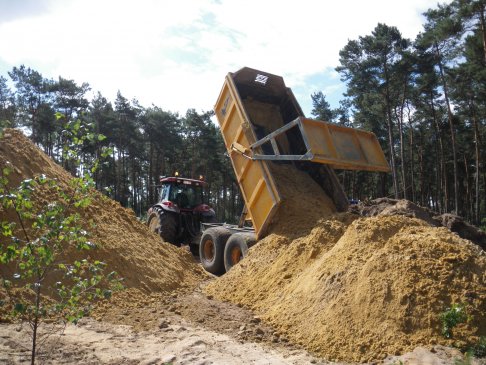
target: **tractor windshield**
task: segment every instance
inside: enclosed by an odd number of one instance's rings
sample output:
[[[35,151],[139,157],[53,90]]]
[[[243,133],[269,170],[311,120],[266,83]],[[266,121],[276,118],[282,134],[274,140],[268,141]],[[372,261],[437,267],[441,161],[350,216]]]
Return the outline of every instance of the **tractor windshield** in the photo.
[[[203,203],[203,187],[189,184],[179,183],[171,183],[163,186],[162,193],[162,198],[170,201],[176,204],[183,209],[191,209]]]

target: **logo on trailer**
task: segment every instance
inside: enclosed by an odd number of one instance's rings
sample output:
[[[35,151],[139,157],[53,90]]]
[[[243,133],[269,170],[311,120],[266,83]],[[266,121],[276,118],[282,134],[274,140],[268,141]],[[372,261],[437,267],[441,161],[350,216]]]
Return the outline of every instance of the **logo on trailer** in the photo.
[[[263,75],[259,74],[257,74],[255,80],[255,82],[259,83],[263,85],[267,85],[266,84],[268,80],[268,76]]]
[[[225,117],[230,99],[230,98],[228,95],[223,105],[223,108],[221,109],[221,113],[223,117]]]

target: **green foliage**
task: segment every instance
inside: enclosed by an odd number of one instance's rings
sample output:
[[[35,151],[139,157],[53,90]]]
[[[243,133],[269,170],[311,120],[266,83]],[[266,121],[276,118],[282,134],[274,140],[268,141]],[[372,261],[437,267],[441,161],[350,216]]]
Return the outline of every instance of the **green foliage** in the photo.
[[[471,350],[476,357],[486,357],[486,336],[481,336],[477,344],[474,345]]]
[[[11,122],[7,120],[0,120],[0,137],[2,136],[3,130],[3,129],[11,127]]]
[[[454,362],[455,365],[471,365],[473,362],[474,358],[481,358],[486,357],[486,337],[482,336],[476,344],[465,351],[463,356],[464,357],[455,359]]]
[[[457,325],[461,323],[465,323],[469,318],[467,314],[465,306],[462,304],[452,304],[450,308],[447,308],[444,312],[440,314],[440,318],[442,326],[441,332],[444,337],[449,339],[453,337],[453,333],[452,331]]]
[[[313,108],[310,114],[316,119],[328,122],[332,122],[334,118],[337,113],[330,109],[330,104],[326,100],[325,95],[321,92],[316,92],[311,95],[312,102]]]
[[[5,167],[0,172],[0,212],[5,213],[6,220],[0,221],[0,284],[7,293],[7,299],[0,303],[3,313],[7,313],[10,318],[29,322],[33,330],[32,341],[32,364],[35,360],[38,328],[42,322],[68,321],[74,323],[89,313],[96,300],[110,298],[113,291],[121,288],[121,282],[115,272],[108,272],[105,262],[91,259],[88,251],[97,248],[96,244],[90,240],[89,230],[93,226],[83,218],[82,213],[93,201],[93,180],[90,175],[93,170],[84,169],[82,177],[73,178],[66,189],[61,188],[57,180],[43,175],[24,180],[16,187],[12,187],[8,179],[13,169],[8,161]],[[94,139],[100,140],[100,137],[82,130],[81,123],[69,124],[70,142],[64,152],[66,159],[72,160],[79,169],[84,166],[76,153],[76,148]]]
[[[55,180],[42,175],[33,179],[25,180],[15,189],[9,189],[8,182],[9,168],[4,168],[0,176],[0,205],[6,213],[14,213],[17,219],[13,221],[2,221],[0,228],[0,263],[7,268],[2,274],[0,282],[9,295],[9,302],[2,304],[11,306],[11,316],[32,322],[45,318],[62,318],[74,323],[88,312],[94,300],[109,297],[114,287],[119,286],[115,272],[106,273],[106,264],[100,261],[87,259],[82,252],[96,248],[96,244],[90,241],[89,234],[84,226],[79,210],[88,206],[91,200],[90,185],[82,179],[74,179],[68,192],[62,190]],[[46,204],[34,204],[34,196],[36,192],[49,195],[50,202]]]
[[[472,365],[472,360],[474,359],[473,354],[469,351],[464,354],[463,358],[455,359],[454,361],[454,365]]]
[[[484,19],[484,0],[454,1],[448,4],[440,4],[424,13],[426,20],[422,31],[413,42],[401,38],[397,29],[379,23],[370,35],[361,36],[349,41],[340,52],[340,64],[337,69],[347,86],[345,95],[353,113],[350,125],[374,131],[381,143],[392,169],[397,170],[377,183],[374,175],[357,173],[350,180],[347,173],[343,182],[349,195],[356,198],[392,196],[398,192],[399,197],[411,200],[441,213],[455,212],[478,226],[486,213],[484,169],[483,161],[486,148],[484,136],[486,129],[485,119],[486,113],[486,75],[485,71],[486,53],[486,42],[481,19]]]

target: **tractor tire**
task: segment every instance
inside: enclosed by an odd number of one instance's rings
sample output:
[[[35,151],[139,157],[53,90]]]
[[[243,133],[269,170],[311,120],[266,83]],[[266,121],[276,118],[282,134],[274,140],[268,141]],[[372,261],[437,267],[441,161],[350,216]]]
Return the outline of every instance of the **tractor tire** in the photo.
[[[194,257],[198,257],[199,255],[199,246],[200,245],[191,243],[190,242],[189,247],[191,253]]]
[[[246,256],[249,248],[256,242],[256,238],[253,233],[239,232],[231,235],[226,244],[224,254],[224,264],[226,272],[227,272],[242,259]]]
[[[224,227],[211,227],[203,232],[199,246],[199,254],[202,266],[207,271],[216,275],[222,274],[225,272],[224,259],[223,259],[226,242],[232,233]]]
[[[157,234],[161,237],[163,241],[179,246],[180,245],[177,241],[177,220],[175,216],[169,213],[165,213],[159,208],[155,207],[150,215],[148,219],[149,230]]]
[[[158,235],[160,235],[160,220],[159,216],[157,212],[152,212],[149,217],[147,221],[147,225],[148,225],[150,231],[155,233]]]
[[[178,242],[177,237],[177,230],[178,222],[176,218],[173,214],[169,213],[159,213],[160,226],[160,230],[159,228],[161,238],[166,242],[176,245],[176,246],[180,246],[180,242]]]

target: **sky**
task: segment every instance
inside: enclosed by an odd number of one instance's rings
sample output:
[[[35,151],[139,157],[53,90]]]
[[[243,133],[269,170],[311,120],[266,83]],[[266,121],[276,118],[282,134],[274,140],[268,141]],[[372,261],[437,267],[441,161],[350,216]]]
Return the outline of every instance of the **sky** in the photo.
[[[8,77],[8,72],[22,64],[39,72],[47,79],[62,77],[79,83],[88,82],[91,87],[88,99],[99,92],[110,101],[114,101],[118,90],[128,100],[137,99],[142,106],[149,107],[153,105],[183,115],[190,107],[199,112],[212,110],[227,74],[246,66],[284,77],[285,84],[292,89],[305,114],[309,117],[312,109],[311,93],[322,91],[333,108],[338,107],[345,87],[335,69],[339,62],[339,52],[349,41],[370,34],[379,22],[398,27],[403,37],[414,39],[423,28],[424,20],[422,15],[427,9],[436,7],[436,0],[201,0],[0,0],[0,76]]]

